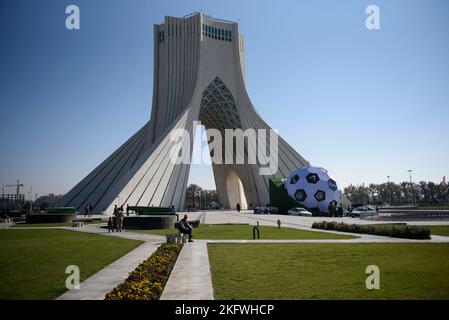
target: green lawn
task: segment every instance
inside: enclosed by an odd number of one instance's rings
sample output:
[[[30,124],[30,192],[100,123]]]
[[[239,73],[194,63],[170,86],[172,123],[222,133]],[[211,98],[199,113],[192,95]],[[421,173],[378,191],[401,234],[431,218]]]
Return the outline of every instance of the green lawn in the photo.
[[[424,227],[431,229],[431,235],[449,236],[449,225],[429,225],[427,226]]]
[[[215,299],[449,299],[449,244],[208,244]],[[365,268],[373,264],[380,268],[380,290],[367,290],[365,286],[366,277]]]
[[[77,265],[80,269],[81,282],[142,243],[138,241],[90,234],[65,230],[0,230],[0,299],[53,299],[66,291],[65,284],[66,277],[65,270],[68,265]]]
[[[233,239],[238,240],[252,239],[252,234],[253,226],[244,224],[216,224],[214,225],[202,225],[198,228],[193,228],[193,238],[196,239],[223,240]],[[280,229],[270,226],[260,226],[260,239],[340,239],[353,239],[354,237],[348,235],[327,233],[316,231],[310,231],[283,227]],[[174,229],[165,229],[161,230],[136,230],[133,232],[154,234],[163,235],[170,233],[178,233],[178,230]]]

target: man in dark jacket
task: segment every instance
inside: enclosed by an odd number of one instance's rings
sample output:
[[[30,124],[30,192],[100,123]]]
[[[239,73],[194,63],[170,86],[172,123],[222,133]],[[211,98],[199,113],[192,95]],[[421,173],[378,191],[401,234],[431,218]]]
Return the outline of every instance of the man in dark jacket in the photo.
[[[188,234],[189,238],[189,242],[193,242],[192,237],[192,228],[190,224],[188,223],[187,218],[188,218],[187,215],[184,215],[183,219],[180,220],[179,225],[179,229],[180,233],[184,234]]]

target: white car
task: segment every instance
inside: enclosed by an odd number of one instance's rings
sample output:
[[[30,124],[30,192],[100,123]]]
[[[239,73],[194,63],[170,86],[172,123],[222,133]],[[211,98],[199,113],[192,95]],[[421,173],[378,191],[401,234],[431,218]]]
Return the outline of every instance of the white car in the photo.
[[[363,206],[361,207],[355,208],[346,215],[353,218],[359,217],[360,218],[361,218],[369,216],[373,216],[378,215],[378,213],[374,207],[370,206]]]
[[[289,215],[304,216],[312,216],[312,213],[303,208],[297,207],[296,207],[289,210],[288,209],[288,213]]]

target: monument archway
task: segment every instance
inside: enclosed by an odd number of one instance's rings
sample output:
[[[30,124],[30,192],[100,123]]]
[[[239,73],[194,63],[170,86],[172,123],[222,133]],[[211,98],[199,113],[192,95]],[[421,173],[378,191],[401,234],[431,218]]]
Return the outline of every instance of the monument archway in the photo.
[[[227,190],[228,204],[230,209],[236,209],[238,204],[240,204],[241,209],[248,209],[248,206],[243,185],[240,179],[233,170],[230,170],[227,179],[226,184]]]
[[[187,157],[180,163],[173,163],[169,153],[177,142],[171,139],[173,133],[181,129],[193,136],[194,122],[200,120],[206,127],[220,130],[238,128],[270,131],[271,127],[263,120],[254,107],[246,89],[244,42],[237,22],[216,19],[198,12],[181,18],[166,16],[163,23],[154,25],[154,54],[152,108],[150,120],[139,130],[59,200],[57,206],[72,206],[81,211],[87,205],[92,205],[94,214],[112,214],[115,205],[146,206],[173,206],[178,210],[183,210],[191,163]],[[218,194],[223,207],[228,208],[234,205],[233,182],[228,186],[228,178],[237,176],[249,207],[264,206],[269,202],[269,180],[271,176],[285,178],[295,170],[310,164],[279,136],[272,137],[271,133],[266,142],[267,151],[272,143],[278,144],[277,161],[274,171],[270,165],[269,172],[264,171],[270,159],[267,152],[253,164],[212,164]],[[286,115],[285,123],[292,120]],[[279,109],[283,106],[273,105]]]
[[[206,130],[214,129],[219,133],[223,140],[226,129],[241,129],[242,126],[234,97],[224,82],[217,76],[204,90],[202,94],[200,110],[198,119]],[[240,178],[233,169],[234,165],[225,164],[225,143],[222,139],[221,148],[221,156],[217,158],[217,150],[209,149],[211,158],[219,161],[219,164],[212,161],[212,165],[217,192],[221,205],[225,208],[235,209],[238,202],[243,210],[248,208],[246,198],[245,189]],[[216,138],[208,135],[208,142]],[[245,153],[247,153],[247,148],[245,144]],[[235,152],[235,144],[233,151],[233,155]]]

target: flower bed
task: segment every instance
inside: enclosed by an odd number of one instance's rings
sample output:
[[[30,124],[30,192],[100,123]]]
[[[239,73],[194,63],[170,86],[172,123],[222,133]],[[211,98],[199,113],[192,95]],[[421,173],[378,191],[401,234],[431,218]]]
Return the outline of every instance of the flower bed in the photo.
[[[182,247],[181,245],[173,244],[162,244],[148,259],[144,261],[132,272],[129,275],[125,282],[119,285],[106,295],[105,300],[158,300],[161,295]]]
[[[319,229],[339,231],[343,232],[360,233],[394,237],[398,238],[419,239],[430,239],[430,229],[416,226],[398,225],[363,225],[351,224],[351,225],[343,223],[322,221],[313,223],[312,228]]]

